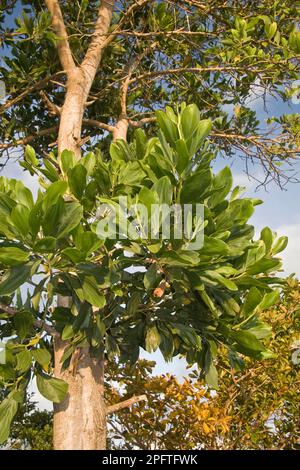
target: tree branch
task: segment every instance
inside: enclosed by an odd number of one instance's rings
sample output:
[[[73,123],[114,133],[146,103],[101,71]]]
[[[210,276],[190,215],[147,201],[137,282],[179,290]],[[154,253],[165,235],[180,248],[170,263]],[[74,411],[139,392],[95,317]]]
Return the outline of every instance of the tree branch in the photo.
[[[235,71],[246,70],[242,67],[236,66],[209,66],[207,67],[180,67],[172,69],[161,70],[149,72],[144,73],[139,76],[135,77],[130,80],[130,84],[142,80],[156,78],[161,76],[170,75],[176,75],[184,73],[192,73],[215,72],[227,72],[225,71],[231,72]]]
[[[36,320],[34,321],[34,325],[38,328],[42,329],[52,336],[55,336],[57,333],[55,329],[48,325],[44,322],[40,320]],[[1,303],[0,304],[0,311],[1,311],[8,314],[8,315],[13,316],[20,312],[20,310],[14,308]]]
[[[19,102],[25,97],[31,93],[45,87],[49,82],[55,79],[59,75],[64,73],[64,71],[62,71],[57,73],[43,79],[33,85],[22,92],[20,93],[14,98],[10,100],[3,104],[0,108],[0,114],[2,114],[8,109]]]
[[[45,0],[48,9],[51,14],[52,18],[52,27],[57,37],[57,48],[60,61],[62,66],[66,71],[67,73],[71,70],[76,68],[76,66],[72,56],[72,54],[69,43],[68,36],[61,10],[58,0]]]
[[[106,130],[107,131],[113,133],[114,130],[114,126],[108,124],[92,119],[84,119],[83,122],[84,125],[89,127],[93,127]]]
[[[130,83],[131,76],[138,66],[142,59],[158,45],[158,42],[153,42],[150,47],[146,48],[143,52],[139,54],[130,61],[124,71],[124,80],[121,85],[121,117],[127,117],[127,96]]]
[[[80,67],[86,72],[90,82],[92,82],[101,60],[102,52],[104,48],[114,38],[111,36],[104,37],[108,32],[110,25],[114,7],[115,3],[115,0],[102,0],[98,13],[98,18],[96,23],[95,30],[93,34],[91,43],[82,62]]]
[[[139,396],[134,396],[129,399],[108,407],[107,408],[106,412],[107,414],[111,414],[119,411],[123,409],[131,406],[136,403],[143,401],[147,401],[147,399],[146,395],[143,395]]]
[[[0,143],[0,149],[6,149],[20,146],[21,145],[26,145],[40,137],[47,136],[45,135],[50,135],[58,130],[58,125],[50,128],[40,130],[34,134],[28,136],[17,140],[12,142],[4,143]]]
[[[133,120],[129,119],[129,125],[130,125],[135,128],[139,128],[148,123],[151,123],[156,122],[156,117],[148,117],[135,121],[137,120]]]
[[[49,114],[53,116],[58,115],[60,115],[61,111],[61,108],[53,103],[42,89],[39,94],[46,105],[49,111]]]

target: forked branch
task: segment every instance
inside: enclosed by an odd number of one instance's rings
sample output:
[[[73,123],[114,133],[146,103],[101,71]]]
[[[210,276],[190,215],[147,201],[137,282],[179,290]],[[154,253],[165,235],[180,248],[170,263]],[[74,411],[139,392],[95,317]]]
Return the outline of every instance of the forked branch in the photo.
[[[52,20],[52,26],[55,33],[57,37],[57,48],[59,56],[60,61],[63,68],[68,72],[76,67],[72,54],[68,38],[67,30],[66,29],[61,10],[58,0],[45,0],[48,9],[51,14]]]

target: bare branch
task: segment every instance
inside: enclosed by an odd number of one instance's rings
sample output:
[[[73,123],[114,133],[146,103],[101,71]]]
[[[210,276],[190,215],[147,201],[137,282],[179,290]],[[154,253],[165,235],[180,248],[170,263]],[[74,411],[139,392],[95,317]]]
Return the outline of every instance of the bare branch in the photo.
[[[184,73],[192,73],[215,72],[224,72],[228,71],[229,72],[245,70],[243,67],[235,66],[209,66],[207,67],[180,67],[172,69],[160,70],[149,72],[144,73],[138,76],[131,79],[130,84],[138,81],[150,79],[159,77],[167,75],[176,75]]]
[[[53,80],[58,76],[63,73],[66,73],[63,71],[50,76],[43,79],[33,85],[17,95],[16,97],[8,101],[0,107],[0,114],[2,114],[8,109],[19,102],[22,101],[23,98],[27,96],[31,93],[35,91],[37,91],[45,87],[49,82]]]
[[[50,326],[46,324],[45,323],[44,321],[40,320],[36,320],[34,321],[34,325],[38,328],[42,329],[48,333],[49,335],[54,336],[57,334],[56,330]],[[13,316],[21,312],[20,310],[16,309],[13,307],[8,306],[2,303],[0,303],[0,311],[1,311],[8,314],[8,315]]]
[[[46,93],[42,90],[39,93],[42,99],[45,103],[49,111],[49,114],[54,116],[56,115],[60,115],[61,111],[61,108],[53,103],[49,98]]]
[[[133,37],[142,38],[163,37],[178,36],[197,37],[201,36],[208,37],[217,37],[221,32],[217,33],[213,33],[208,31],[189,31],[182,29],[175,30],[171,31],[149,31],[145,32],[141,31],[119,30],[118,29],[103,35],[104,37],[113,36]],[[92,34],[83,34],[74,34],[69,37],[90,37]]]
[[[61,10],[58,0],[45,0],[48,9],[51,14],[52,18],[52,26],[55,33],[58,38],[57,41],[57,48],[59,56],[60,61],[63,68],[68,72],[76,67],[75,63],[73,59],[72,54],[69,43],[68,36]]]
[[[50,128],[40,130],[34,134],[28,136],[17,140],[12,142],[4,143],[0,143],[0,149],[5,149],[17,147],[22,145],[26,145],[40,137],[47,136],[45,135],[50,135],[58,130],[58,125]]]
[[[139,396],[134,396],[129,399],[108,407],[107,408],[106,413],[109,414],[115,413],[125,408],[127,408],[131,406],[136,403],[143,401],[147,401],[147,397],[146,395],[143,395]]]
[[[93,127],[106,130],[107,131],[113,133],[114,130],[114,126],[108,124],[92,119],[84,119],[83,122],[84,125],[89,127]]]
[[[158,44],[158,42],[154,42],[140,54],[133,58],[128,64],[124,71],[125,78],[121,85],[121,118],[127,117],[127,96],[130,83],[131,76],[138,66],[142,59],[152,51]]]
[[[143,118],[139,120],[135,121],[136,120],[129,120],[129,125],[133,126],[131,127],[139,128],[148,123],[151,123],[156,122],[156,117],[146,117],[148,118]]]

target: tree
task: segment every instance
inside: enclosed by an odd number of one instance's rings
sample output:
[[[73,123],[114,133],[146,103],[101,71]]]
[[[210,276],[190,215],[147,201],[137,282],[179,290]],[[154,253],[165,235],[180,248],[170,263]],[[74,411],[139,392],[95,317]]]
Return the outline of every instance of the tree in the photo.
[[[14,450],[21,450],[25,449],[36,450],[52,450],[53,430],[53,413],[49,411],[37,409],[37,403],[33,401],[31,396],[26,395],[24,401],[24,402],[20,408],[12,425],[9,441],[6,446],[6,448]],[[5,397],[1,396],[1,400]]]
[[[159,1],[109,2],[76,3],[48,1],[22,2],[24,10],[17,20],[16,28],[1,26],[1,38],[7,54],[1,72],[9,96],[1,108],[2,153],[33,142],[36,150],[27,145],[22,167],[40,176],[42,190],[35,202],[29,190],[19,182],[2,178],[1,263],[5,272],[0,288],[2,316],[1,338],[17,334],[7,345],[7,364],[1,367],[3,381],[10,395],[1,403],[2,441],[7,438],[10,423],[16,412],[29,379],[33,363],[40,391],[55,403],[54,438],[55,448],[104,448],[106,414],[103,396],[104,357],[121,356],[121,360],[137,360],[140,345],[152,351],[159,346],[166,358],[181,352],[203,369],[210,383],[216,384],[215,356],[218,343],[228,344],[233,359],[238,352],[263,358],[269,354],[248,327],[260,309],[266,308],[279,295],[271,289],[282,281],[270,275],[281,266],[275,255],[286,245],[285,237],[274,242],[272,232],[266,228],[257,242],[253,242],[253,228],[246,223],[258,201],[239,198],[239,190],[235,188],[228,200],[233,178],[228,168],[213,177],[209,163],[220,150],[230,155],[237,148],[262,162],[267,177],[280,178],[280,164],[298,155],[298,118],[281,116],[273,138],[262,133],[255,115],[246,105],[249,92],[260,88],[286,99],[289,91],[282,86],[291,86],[299,67],[299,34],[296,30],[296,11],[292,1],[281,5],[268,2],[210,2],[206,5],[194,0],[164,3]],[[145,241],[130,233],[120,246],[107,238],[99,239],[95,222],[99,200],[123,213],[115,199],[125,195],[130,209],[138,202],[148,206],[159,203],[202,203],[205,207],[205,234],[203,250],[188,250],[192,236],[202,229],[199,219],[191,219],[190,231],[184,240]],[[3,1],[1,15],[7,21],[10,10],[14,16],[21,3]],[[19,296],[11,298],[18,288],[28,282],[35,288],[25,301]],[[149,134],[155,135],[155,119],[160,130],[157,137],[149,139],[139,127],[149,125]],[[146,268],[146,274],[127,272],[131,265]],[[182,104],[174,111],[168,108],[166,113],[156,110],[177,102]],[[235,105],[233,116],[224,113],[223,104]],[[117,221],[124,228],[126,214]],[[83,431],[80,425],[83,420],[88,424]],[[182,103],[198,102],[201,113],[195,105]]]
[[[140,360],[132,366],[128,364],[111,364],[105,375],[106,389],[105,397],[110,406],[122,403],[133,396],[146,394],[147,400],[135,405],[135,412],[125,408],[109,416],[108,425],[108,449],[158,449],[162,450],[179,449],[295,449],[299,447],[298,397],[299,341],[299,281],[289,278],[282,299],[278,305],[265,312],[263,316],[270,326],[270,348],[276,352],[276,358],[261,362],[249,360],[237,369],[231,369],[226,351],[221,352],[218,365],[221,370],[221,382],[217,393],[211,394],[203,379],[199,378],[199,374],[192,371],[185,380],[178,381],[174,376],[167,375],[153,376],[154,362]],[[36,410],[33,403],[26,403],[25,414],[19,412],[11,434],[13,448],[29,446],[33,449],[48,449],[51,441],[51,413]]]
[[[231,368],[226,350],[219,354],[220,386],[216,394],[211,395],[204,382],[195,371],[184,381],[180,382],[173,376],[151,376],[154,364],[146,361],[140,362],[131,370],[114,369],[111,375],[113,382],[121,384],[126,393],[120,391],[120,387],[115,387],[109,394],[110,400],[119,401],[133,394],[147,393],[148,401],[136,405],[135,414],[125,409],[112,417],[110,436],[113,448],[130,449],[159,449],[164,450],[177,449],[265,449],[299,449],[300,435],[298,401],[299,375],[299,299],[300,293],[298,280],[288,279],[283,297],[276,307],[272,307],[263,314],[263,320],[269,323],[270,349],[276,353],[276,357],[263,362],[247,359],[245,363],[236,364],[235,370]]]

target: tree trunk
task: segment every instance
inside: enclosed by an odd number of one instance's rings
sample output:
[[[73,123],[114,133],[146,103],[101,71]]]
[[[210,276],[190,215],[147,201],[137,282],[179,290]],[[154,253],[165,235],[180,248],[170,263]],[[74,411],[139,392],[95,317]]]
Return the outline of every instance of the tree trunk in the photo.
[[[67,343],[56,337],[54,344],[55,356],[55,377],[62,379],[68,383],[69,388],[67,396],[63,402],[58,404],[54,404],[54,446],[55,450],[104,450],[106,447],[106,409],[104,399],[104,361],[103,357],[92,358],[90,354],[88,348],[78,349],[74,354],[69,368],[62,370],[61,359]]]
[[[54,376],[63,380],[68,384],[68,395],[62,403],[54,404],[54,415],[53,442],[55,450],[102,450],[106,448],[106,411],[104,399],[104,359],[91,357],[88,348],[76,350],[72,358],[70,368],[63,371],[61,361],[65,349],[68,343],[63,341],[57,336],[54,341],[54,357],[55,361]],[[86,101],[90,88],[81,69],[76,67],[68,76],[67,91],[61,115],[58,139],[58,151],[59,157],[64,150],[73,151],[78,160],[81,155],[81,133],[84,110]],[[58,306],[69,307],[69,298],[58,296]]]
[[[115,126],[113,133],[113,141],[115,141],[119,139],[127,140],[128,121],[128,120],[124,118],[120,118],[116,125]]]
[[[63,341],[58,334],[54,340],[54,355],[55,360],[54,373],[55,377],[60,378],[67,382],[69,386],[68,395],[63,402],[54,406],[54,448],[58,450],[100,450],[106,448],[106,411],[104,399],[104,357],[96,358],[90,356],[89,348],[79,348],[74,353],[71,360],[71,367],[66,370],[62,370],[61,358],[68,343]],[[73,151],[79,160],[81,153],[81,134],[83,117],[88,97],[101,60],[103,51],[107,44],[112,40],[114,36],[107,36],[114,8],[115,0],[102,0],[100,4],[95,28],[90,45],[84,58],[80,65],[76,65],[70,46],[67,32],[58,0],[45,0],[52,17],[52,27],[59,39],[57,43],[57,49],[61,64],[67,75],[67,86],[65,98],[61,111],[58,139],[58,157],[65,150]],[[58,296],[58,306],[69,307],[69,301],[67,297]]]
[[[79,68],[75,68],[69,75],[67,83],[67,90],[63,107],[62,107],[58,139],[58,151],[59,155],[66,149],[74,152],[77,158],[79,159],[81,154],[81,137],[82,123],[86,100],[89,91],[83,74]]]

